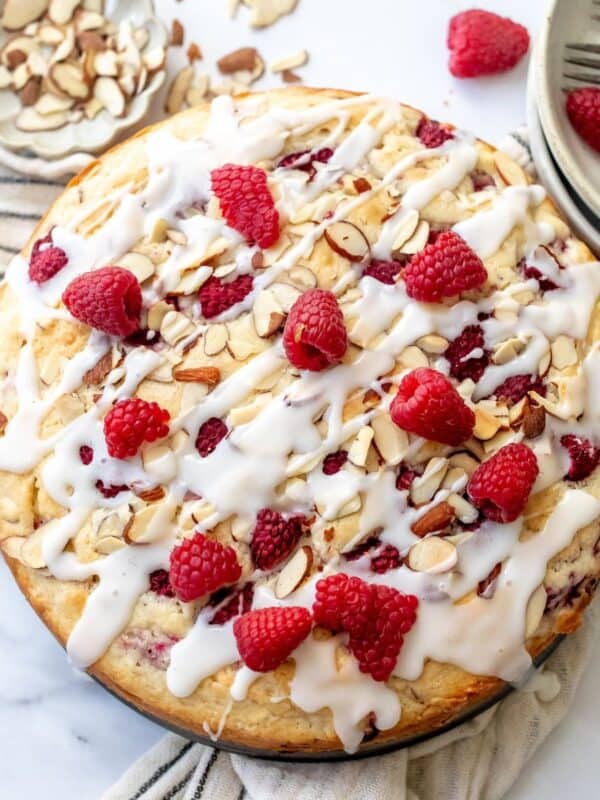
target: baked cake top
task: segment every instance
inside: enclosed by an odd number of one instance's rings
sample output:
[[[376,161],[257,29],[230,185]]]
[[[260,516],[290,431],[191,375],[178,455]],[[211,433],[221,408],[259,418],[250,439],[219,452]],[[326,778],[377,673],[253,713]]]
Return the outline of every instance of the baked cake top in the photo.
[[[540,188],[505,154],[390,99],[295,90],[237,98],[221,97],[150,130],[111,152],[73,182],[46,217],[30,252],[13,260],[2,288],[2,409],[0,534],[6,554],[54,580],[57,609],[70,581],[84,585],[86,596],[69,627],[68,653],[77,665],[89,667],[113,647],[162,636],[166,686],[175,697],[190,696],[204,679],[238,663],[230,697],[243,699],[251,683],[290,657],[296,662],[287,690],[294,706],[308,713],[328,707],[337,734],[348,751],[359,745],[369,714],[381,731],[399,724],[401,682],[418,680],[427,662],[452,665],[472,674],[518,681],[531,665],[527,644],[544,631],[544,612],[574,572],[594,574],[598,491],[593,480],[600,399],[596,304],[600,288],[600,271],[588,249],[574,238]]]

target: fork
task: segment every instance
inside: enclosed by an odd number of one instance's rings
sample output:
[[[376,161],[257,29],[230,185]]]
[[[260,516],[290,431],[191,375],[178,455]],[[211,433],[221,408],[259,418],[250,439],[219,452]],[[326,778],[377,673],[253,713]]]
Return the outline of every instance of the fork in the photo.
[[[568,43],[564,46],[568,49],[563,63],[572,67],[582,67],[592,71],[585,72],[577,70],[578,71],[563,72],[563,77],[569,80],[590,85],[600,85],[600,44],[584,43]],[[592,0],[592,7],[590,13],[591,20],[594,22],[600,22],[600,0]],[[591,58],[588,56],[599,56],[599,58]]]

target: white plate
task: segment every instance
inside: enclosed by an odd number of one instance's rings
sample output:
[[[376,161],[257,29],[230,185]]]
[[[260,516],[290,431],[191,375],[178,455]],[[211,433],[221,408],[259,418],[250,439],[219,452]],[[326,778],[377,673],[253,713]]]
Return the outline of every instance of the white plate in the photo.
[[[579,237],[585,241],[596,254],[600,254],[600,229],[589,220],[575,203],[560,174],[552,157],[541,126],[536,95],[535,62],[535,52],[528,77],[527,108],[527,119],[531,151],[540,182],[544,185],[567,219],[573,230]]]
[[[154,73],[144,90],[131,101],[127,115],[121,118],[115,118],[106,111],[102,111],[92,120],[84,119],[77,123],[71,123],[53,131],[23,132],[15,126],[15,118],[21,106],[14,92],[7,90],[0,91],[0,144],[26,157],[30,154],[47,159],[61,159],[72,154],[94,153],[105,149],[122,133],[140,122],[148,112],[151,100],[165,80],[165,70],[161,69]],[[167,34],[165,27],[156,17],[152,0],[110,0],[106,4],[105,15],[118,24],[122,20],[129,19],[135,28],[145,24],[150,36],[147,47],[166,46]],[[9,35],[0,28],[0,47]]]
[[[575,192],[596,215],[600,217],[600,156],[581,139],[570,124],[565,109],[565,89],[581,87],[585,84],[566,80],[563,76],[564,68],[585,72],[585,68],[573,67],[563,64],[566,43],[591,43],[600,44],[600,21],[594,21],[591,16],[593,9],[591,0],[554,0],[548,12],[532,62],[541,125],[549,147],[560,169]]]

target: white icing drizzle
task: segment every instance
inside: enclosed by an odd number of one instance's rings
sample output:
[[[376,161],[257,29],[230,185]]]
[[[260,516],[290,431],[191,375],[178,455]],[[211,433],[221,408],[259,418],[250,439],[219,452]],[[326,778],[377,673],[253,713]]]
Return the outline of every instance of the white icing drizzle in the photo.
[[[198,427],[211,416],[223,417],[285,362],[280,340],[223,381],[193,409],[171,421],[171,431],[185,430],[190,437],[158,474],[145,471],[141,457],[118,462],[107,454],[101,419],[115,400],[133,395],[141,381],[163,362],[160,354],[144,348],[133,350],[111,375],[97,404],[53,435],[40,439],[39,427],[60,396],[78,389],[83,376],[112,346],[111,338],[92,332],[85,347],[67,365],[58,384],[43,394],[31,343],[37,326],[69,315],[58,307],[63,288],[77,275],[117,260],[162,219],[185,233],[189,244],[175,246],[144,301],[153,302],[176,285],[181,275],[220,236],[235,250],[238,271],[249,272],[252,251],[226,223],[202,214],[180,220],[179,210],[210,198],[210,171],[224,162],[251,164],[278,157],[288,139],[331,122],[334,126],[319,146],[335,148],[329,163],[319,165],[313,181],[297,170],[275,169],[269,177],[283,218],[289,218],[361,164],[403,114],[394,101],[364,96],[325,103],[303,110],[276,108],[265,113],[259,100],[215,99],[203,137],[184,142],[163,131],[147,137],[148,183],[138,194],[125,185],[100,201],[115,209],[110,219],[88,239],[73,232],[91,210],[86,205],[67,227],[55,227],[52,240],[68,254],[69,265],[39,289],[28,282],[26,261],[17,256],[6,276],[18,300],[23,344],[14,378],[19,407],[0,442],[0,468],[24,474],[46,458],[40,477],[49,496],[66,509],[66,515],[46,525],[41,550],[52,574],[63,580],[99,579],[68,642],[69,654],[77,666],[88,666],[99,658],[124,628],[153,570],[165,567],[178,530],[172,515],[190,490],[215,508],[203,524],[207,530],[234,513],[249,521],[264,506],[307,515],[320,508],[315,530],[320,531],[357,492],[363,502],[357,540],[381,527],[381,539],[405,553],[416,540],[410,524],[462,485],[438,491],[428,506],[409,508],[405,493],[396,490],[393,470],[365,474],[348,464],[334,476],[324,476],[320,463],[307,471],[305,489],[280,495],[274,489],[303,466],[337,449],[390,403],[343,421],[343,406],[354,389],[376,388],[406,346],[433,332],[453,340],[482,313],[502,307],[519,315],[513,325],[489,317],[482,324],[487,349],[513,334],[528,342],[523,352],[505,365],[489,365],[475,389],[473,400],[485,397],[511,375],[533,373],[559,333],[584,338],[600,291],[600,266],[594,263],[561,268],[541,246],[555,238],[551,226],[532,222],[529,211],[545,199],[542,187],[510,186],[494,196],[490,204],[453,228],[485,259],[495,253],[516,224],[524,227],[523,257],[561,288],[522,308],[512,295],[538,286],[535,280],[513,284],[478,303],[462,301],[450,307],[419,304],[408,299],[402,283],[388,287],[367,276],[358,281],[362,296],[347,309],[354,336],[367,343],[357,361],[318,373],[301,373],[282,394],[273,398],[251,422],[238,426],[207,458],[200,458],[193,445]],[[543,580],[548,561],[600,513],[600,503],[584,491],[568,490],[539,534],[521,542],[522,519],[505,526],[489,522],[458,544],[458,569],[439,575],[416,573],[404,566],[380,576],[368,570],[368,558],[343,564],[344,571],[415,594],[421,599],[418,619],[402,650],[394,674],[416,680],[428,659],[455,664],[469,671],[517,682],[531,664],[524,646],[525,612],[529,598]],[[371,252],[378,258],[389,258],[398,227],[412,211],[424,209],[441,191],[453,191],[477,164],[477,149],[469,137],[459,134],[438,148],[416,150],[400,159],[370,191],[344,200],[270,267],[254,274],[254,292],[221,317],[227,320],[250,308],[255,294],[307,255],[329,225],[345,217],[421,162],[434,159],[441,164],[423,180],[408,185],[398,209],[384,224]],[[289,698],[306,713],[331,708],[335,730],[347,750],[356,750],[362,738],[361,722],[372,712],[379,730],[394,727],[402,713],[396,693],[361,673],[351,657],[338,668],[334,651],[345,642],[341,636],[325,641],[307,640],[293,653],[296,665]],[[128,495],[100,500],[95,487],[99,479],[109,483],[149,486],[168,484],[164,506],[145,533],[148,544],[130,546],[88,564],[63,549],[95,508],[121,505]],[[239,658],[231,623],[212,626],[208,609],[201,612],[187,635],[173,646],[166,678],[168,690],[177,697],[188,697],[203,680]],[[545,435],[532,443],[542,470],[535,489],[557,481],[564,473],[564,455],[554,440],[564,430],[596,435],[600,405],[599,350],[590,351],[578,375],[585,414],[578,422],[549,421]],[[335,559],[282,602],[265,582],[256,584],[253,608],[275,605],[312,605],[316,580],[342,567]],[[493,597],[456,603],[501,560],[504,566]],[[233,702],[242,700],[258,675],[245,668],[238,669],[216,736],[220,734]],[[346,133],[350,109],[362,103],[370,106],[361,123]],[[94,448],[94,461],[83,469],[78,449],[85,444]],[[328,432],[323,440],[313,421],[323,412]],[[411,436],[404,458],[417,451],[424,442]],[[340,295],[355,278],[350,272],[335,288]],[[436,368],[448,371],[442,358]]]

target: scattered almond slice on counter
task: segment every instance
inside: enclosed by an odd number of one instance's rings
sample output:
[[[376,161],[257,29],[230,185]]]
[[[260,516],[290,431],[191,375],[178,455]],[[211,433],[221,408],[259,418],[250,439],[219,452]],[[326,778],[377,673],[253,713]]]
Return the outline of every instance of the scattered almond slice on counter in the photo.
[[[293,70],[307,63],[308,59],[308,53],[304,48],[294,53],[271,62],[270,67],[270,71],[275,73]]]

